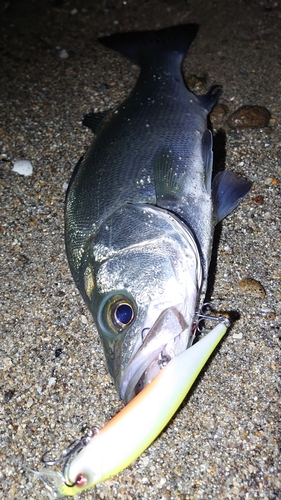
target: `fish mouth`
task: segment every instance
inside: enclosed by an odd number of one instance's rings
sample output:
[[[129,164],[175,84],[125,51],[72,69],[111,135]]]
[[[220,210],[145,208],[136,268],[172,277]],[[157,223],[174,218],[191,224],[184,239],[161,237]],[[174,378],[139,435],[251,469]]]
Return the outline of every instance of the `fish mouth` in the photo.
[[[192,330],[193,323],[192,318],[188,324],[184,317],[174,306],[163,311],[146,335],[142,344],[132,357],[122,373],[119,386],[121,399],[127,404],[147,385],[152,381],[159,372],[170,360],[170,359],[186,349]],[[145,335],[145,328],[141,335]]]

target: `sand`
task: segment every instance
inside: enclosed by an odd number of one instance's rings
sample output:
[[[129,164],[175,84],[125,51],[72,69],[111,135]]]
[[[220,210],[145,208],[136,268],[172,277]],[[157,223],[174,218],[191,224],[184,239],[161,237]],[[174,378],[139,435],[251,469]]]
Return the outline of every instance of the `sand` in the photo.
[[[92,133],[81,126],[82,115],[92,110],[103,111],[119,104],[132,87],[139,71],[131,62],[97,44],[96,37],[120,31],[154,29],[189,22],[199,22],[200,31],[184,62],[184,73],[187,80],[193,82],[195,92],[204,93],[213,84],[223,85],[221,101],[228,115],[243,105],[264,106],[271,114],[269,124],[263,128],[231,129],[224,120],[216,125],[216,167],[231,169],[254,182],[251,193],[235,212],[222,223],[216,254],[216,266],[211,275],[210,298],[218,310],[234,310],[240,315],[170,424],[149,449],[124,472],[80,496],[81,500],[100,499],[198,500],[217,499],[281,499],[280,454],[280,395],[280,240],[281,124],[280,48],[281,6],[277,1],[182,0],[120,1],[34,1],[4,2],[1,8],[1,71],[0,75],[1,137],[1,342],[0,355],[1,377],[1,410],[0,497],[6,500],[39,500],[47,498],[47,492],[28,470],[39,470],[42,453],[55,446],[51,456],[58,456],[63,448],[95,424],[103,425],[123,407],[106,367],[102,349],[93,321],[73,282],[65,255],[63,218],[65,190],[75,164],[92,141]],[[34,168],[31,176],[22,176],[13,170],[14,160],[29,160]]]

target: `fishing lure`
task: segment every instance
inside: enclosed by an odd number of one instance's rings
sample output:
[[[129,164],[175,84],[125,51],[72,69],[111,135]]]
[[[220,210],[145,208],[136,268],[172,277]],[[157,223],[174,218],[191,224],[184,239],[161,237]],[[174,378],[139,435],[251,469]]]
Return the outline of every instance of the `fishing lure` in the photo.
[[[170,420],[179,407],[203,367],[230,325],[229,319],[225,317],[217,318],[218,323],[213,330],[201,340],[168,362],[154,379],[126,406],[99,431],[96,427],[92,434],[85,437],[66,448],[58,460],[42,460],[47,465],[55,465],[64,461],[62,473],[46,469],[34,473],[45,483],[52,494],[52,498],[61,498],[65,496],[73,496],[115,475],[130,465],[153,442]],[[75,458],[71,459],[76,452],[79,451]],[[172,309],[169,314],[173,314]]]

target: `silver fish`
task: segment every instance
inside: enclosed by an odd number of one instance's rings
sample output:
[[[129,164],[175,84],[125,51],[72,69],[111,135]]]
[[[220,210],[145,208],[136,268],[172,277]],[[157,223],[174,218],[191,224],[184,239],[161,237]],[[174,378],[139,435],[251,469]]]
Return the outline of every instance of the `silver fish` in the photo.
[[[75,282],[92,314],[103,344],[108,366],[121,398],[127,403],[156,376],[162,366],[192,344],[197,325],[195,312],[201,307],[206,289],[214,229],[215,225],[232,211],[251,189],[251,183],[228,171],[221,172],[212,180],[212,133],[207,127],[207,116],[217,102],[221,88],[213,86],[206,95],[196,96],[187,89],[181,71],[182,60],[198,30],[198,24],[187,24],[157,31],[122,33],[98,39],[102,44],[123,54],[140,66],[140,73],[134,88],[128,97],[115,111],[108,114],[88,114],[83,123],[97,133],[92,145],[77,165],[68,188],[65,213],[65,231],[68,260]]]

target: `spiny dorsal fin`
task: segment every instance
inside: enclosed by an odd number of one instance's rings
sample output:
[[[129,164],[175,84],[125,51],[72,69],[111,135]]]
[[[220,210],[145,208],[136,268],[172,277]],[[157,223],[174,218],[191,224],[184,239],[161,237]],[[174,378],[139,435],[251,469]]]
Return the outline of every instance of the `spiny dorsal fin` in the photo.
[[[216,104],[218,100],[222,90],[222,87],[218,85],[214,85],[216,86],[212,86],[206,94],[201,96],[197,96],[202,105],[207,111],[209,113],[211,112],[213,108]]]

